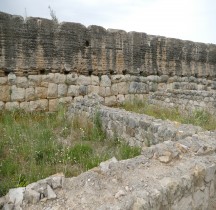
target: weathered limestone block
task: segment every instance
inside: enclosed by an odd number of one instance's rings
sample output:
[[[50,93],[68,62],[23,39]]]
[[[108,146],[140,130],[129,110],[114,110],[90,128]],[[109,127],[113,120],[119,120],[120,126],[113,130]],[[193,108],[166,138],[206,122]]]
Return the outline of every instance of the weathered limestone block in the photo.
[[[80,85],[91,85],[92,81],[91,82],[91,77],[87,76],[80,75],[77,80],[77,84]]]
[[[54,78],[54,83],[60,84],[61,83],[65,83],[66,81],[66,75],[58,73],[55,73]]]
[[[55,79],[53,78],[55,78],[55,74],[54,73],[50,73],[46,75],[41,75],[41,83],[55,83]]]
[[[17,77],[16,82],[16,86],[22,88],[27,88],[28,86],[28,81],[26,77]]]
[[[131,82],[129,88],[129,92],[130,94],[134,94],[138,93],[140,94],[144,94],[149,92],[149,86],[147,84],[143,83],[135,82]]]
[[[28,101],[35,100],[36,97],[35,92],[35,88],[33,87],[28,87],[30,88],[26,88],[25,91],[25,100]]]
[[[88,88],[88,94],[93,93],[99,94],[99,86],[91,85],[89,85]]]
[[[99,77],[97,76],[91,75],[91,85],[98,86],[99,86],[100,81],[99,83]]]
[[[29,111],[30,111],[29,105],[30,107],[30,102],[24,101],[25,102],[21,102],[20,105],[20,109],[21,109],[28,112]]]
[[[110,78],[106,75],[102,75],[101,77],[100,86],[103,87],[110,87],[111,86],[111,82]]]
[[[150,75],[146,77],[147,80],[151,82],[157,83],[161,81],[161,78],[159,76],[155,75]]]
[[[59,101],[60,106],[62,103],[62,105],[66,105],[66,106],[71,104],[72,100],[72,97],[62,97],[58,99]]]
[[[12,203],[12,204],[16,205],[16,207],[20,206],[22,204],[24,196],[25,188],[26,187],[22,187],[18,188],[10,189],[7,195],[7,199],[8,203]]]
[[[48,87],[47,98],[57,98],[58,94],[58,85],[54,83],[49,83]]]
[[[36,86],[40,86],[41,80],[42,80],[42,76],[40,75],[29,75],[28,78],[29,86],[36,87]]]
[[[99,95],[103,97],[110,96],[111,96],[111,88],[109,87],[104,87],[100,86],[99,89]]]
[[[11,100],[14,101],[18,101],[20,102],[25,100],[25,89],[23,88],[17,88],[14,84],[11,89]]]
[[[14,110],[18,110],[19,108],[19,103],[17,102],[7,102],[5,105],[5,109],[10,111]]]
[[[79,95],[82,95],[83,96],[88,94],[88,86],[86,85],[80,85],[79,88]]]
[[[82,100],[83,98],[83,96],[76,96],[78,97],[74,97],[74,101],[75,103]]]
[[[40,193],[34,190],[26,188],[25,195],[24,193],[24,198],[27,203],[35,204],[39,202],[40,198]]]
[[[45,179],[45,180],[49,186],[53,189],[62,188],[64,183],[65,178],[63,173],[59,173],[55,174]]]
[[[50,99],[49,102],[49,110],[50,112],[54,112],[58,110],[59,102],[59,100],[57,99]]]
[[[4,86],[0,86],[0,101],[1,101],[5,102],[10,101],[10,86],[6,85],[2,85]]]
[[[5,107],[5,103],[1,101],[0,102],[0,111],[2,111]]]
[[[49,185],[47,185],[47,199],[50,200],[55,199],[57,197],[55,193]]]
[[[66,84],[59,84],[58,87],[58,97],[65,97],[67,94],[67,88],[68,88]]]
[[[117,94],[117,103],[122,104],[125,100],[125,99],[124,95],[119,94],[118,96]]]
[[[107,106],[116,105],[117,101],[116,96],[111,96],[109,97],[105,97],[105,105]]]
[[[77,83],[78,75],[74,73],[70,74],[69,73],[66,77],[66,84],[69,85],[76,85]]]
[[[128,90],[129,86],[126,82],[121,82],[117,84],[118,88],[118,94],[128,94]]]
[[[74,85],[70,85],[68,88],[67,96],[73,96],[74,97],[79,96],[79,86]]]
[[[0,85],[6,85],[8,82],[8,78],[6,77],[0,77]]]
[[[48,88],[44,87],[35,87],[35,95],[37,99],[46,99],[48,94]]]
[[[112,84],[123,82],[126,80],[124,75],[113,75],[112,74],[111,79]]]
[[[117,95],[118,93],[118,84],[116,83],[114,84],[112,84],[111,89],[111,94],[113,95]]]
[[[32,111],[47,111],[48,109],[48,100],[46,99],[40,99],[42,100],[30,101],[29,107],[31,112]]]
[[[12,73],[9,73],[8,76],[8,84],[11,85],[16,85],[16,75]]]

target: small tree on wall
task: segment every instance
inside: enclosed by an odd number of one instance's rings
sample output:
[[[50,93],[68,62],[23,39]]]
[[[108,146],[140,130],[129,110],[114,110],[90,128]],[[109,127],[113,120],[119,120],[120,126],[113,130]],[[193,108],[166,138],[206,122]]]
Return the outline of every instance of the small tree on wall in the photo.
[[[54,23],[57,24],[59,23],[57,22],[59,22],[55,12],[51,7],[52,6],[48,6],[50,13],[51,18]]]

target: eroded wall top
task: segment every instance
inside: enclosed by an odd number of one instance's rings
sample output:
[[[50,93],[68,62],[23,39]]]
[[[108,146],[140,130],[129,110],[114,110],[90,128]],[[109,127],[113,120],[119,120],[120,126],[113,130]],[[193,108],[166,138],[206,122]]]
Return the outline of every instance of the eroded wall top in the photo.
[[[64,22],[57,25],[51,20],[39,18],[29,18],[26,20],[19,16],[14,16],[0,12],[0,76],[4,76],[11,72],[13,72],[18,75],[45,74],[52,72],[67,73],[74,72],[85,75],[119,74],[150,75],[170,75],[205,77],[211,79],[215,78],[216,74],[216,45],[210,44],[198,43],[165,37],[148,35],[145,33],[131,32],[127,33],[120,30],[107,30],[99,26],[90,26],[87,28],[81,24]]]

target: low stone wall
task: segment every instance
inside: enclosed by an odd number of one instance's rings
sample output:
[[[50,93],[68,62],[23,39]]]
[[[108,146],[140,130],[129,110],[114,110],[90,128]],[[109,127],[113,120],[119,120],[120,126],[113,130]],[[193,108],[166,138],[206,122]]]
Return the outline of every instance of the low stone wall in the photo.
[[[153,144],[157,144],[161,142],[169,140],[172,141],[177,141],[200,132],[204,130],[197,126],[182,124],[174,122],[168,120],[164,121],[147,115],[130,112],[123,109],[114,108],[110,108],[106,106],[101,105],[98,101],[103,102],[103,98],[93,94],[87,99],[82,99],[73,104],[69,110],[67,115],[71,117],[78,114],[80,115],[84,114],[93,118],[97,112],[100,116],[103,127],[109,137],[116,137],[122,139],[128,143],[132,146],[137,146],[144,147],[149,146]]]
[[[111,209],[116,210],[137,210],[141,209],[148,210],[158,210],[162,209],[179,210],[214,210],[216,206],[216,198],[215,194],[216,190],[216,158],[215,154],[216,148],[216,132],[203,132],[198,135],[196,134],[176,142],[167,141],[154,146],[145,148],[140,156],[128,160],[118,161],[114,158],[100,164],[100,166],[95,168],[76,177],[69,178],[59,177],[48,178],[29,185],[25,188],[12,189],[3,199],[4,209],[14,209],[33,210],[52,209],[97,210]]]
[[[144,97],[148,98],[150,103],[158,104],[170,107],[177,106],[183,107],[185,109],[193,109],[197,108],[208,109],[210,112],[215,113],[216,99],[215,86],[216,86],[214,81],[203,79],[199,79],[192,77],[186,78],[176,77],[169,77],[165,75],[159,76],[150,75],[146,77],[142,76],[124,75],[115,75],[89,76],[79,75],[75,73],[69,74],[52,73],[45,75],[30,75],[22,78],[11,73],[8,76],[0,77],[0,110],[23,109],[27,111],[35,111],[39,110],[46,111],[54,111],[58,108],[59,104],[69,104],[92,93],[96,93],[104,98],[104,104],[109,106],[121,103],[126,100],[133,100],[135,96],[140,99]]]

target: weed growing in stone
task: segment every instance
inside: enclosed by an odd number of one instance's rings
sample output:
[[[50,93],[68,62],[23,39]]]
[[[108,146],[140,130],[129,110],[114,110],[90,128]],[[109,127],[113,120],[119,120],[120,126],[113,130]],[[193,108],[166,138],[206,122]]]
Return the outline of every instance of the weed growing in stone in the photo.
[[[27,186],[30,183],[62,171],[67,176],[75,176],[83,172],[96,166],[101,162],[106,160],[114,156],[118,159],[127,159],[139,155],[141,151],[139,148],[131,148],[128,145],[114,139],[107,139],[101,123],[100,115],[97,113],[92,121],[83,116],[74,116],[72,120],[67,120],[65,113],[65,109],[61,108],[55,113],[26,113],[21,111],[9,112],[4,112],[0,113],[0,196],[4,195],[10,188]]]
[[[143,101],[139,100],[136,100],[132,101],[128,101],[121,105],[119,106],[123,108],[128,111],[131,111],[152,116],[159,119],[166,120],[176,121],[180,123],[187,124],[191,124],[202,127],[203,128],[207,130],[215,130],[216,128],[216,117],[215,117],[206,111],[204,110],[195,110],[192,112],[186,112],[182,113],[179,109],[175,108],[164,108],[149,104],[144,100]]]

